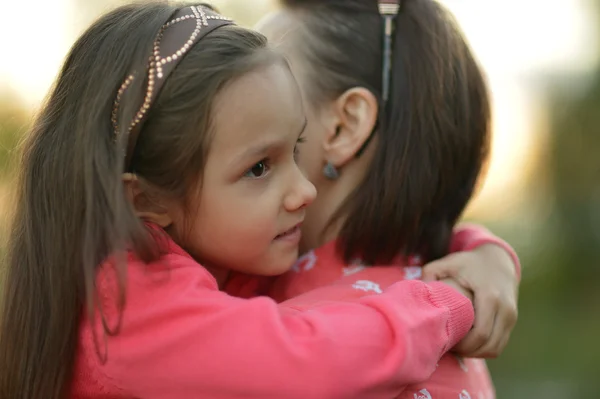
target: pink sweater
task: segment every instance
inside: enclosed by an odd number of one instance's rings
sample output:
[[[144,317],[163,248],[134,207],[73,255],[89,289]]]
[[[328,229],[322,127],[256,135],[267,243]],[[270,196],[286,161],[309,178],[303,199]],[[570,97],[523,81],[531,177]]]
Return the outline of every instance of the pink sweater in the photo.
[[[166,254],[156,263],[146,265],[132,255],[128,257],[126,303],[117,334],[102,334],[100,314],[83,315],[71,398],[136,398],[175,399],[198,398],[303,398],[390,398],[404,386],[429,378],[442,354],[457,343],[469,330],[473,321],[473,310],[469,300],[442,283],[427,284],[417,281],[404,281],[391,284],[382,293],[367,290],[357,278],[351,276],[279,304],[268,298],[240,299],[220,291],[213,276],[170,240],[166,245]],[[115,277],[111,262],[101,266],[97,282],[105,324],[114,329],[119,323]]]
[[[340,260],[335,248],[335,242],[330,242],[322,247],[308,253],[299,259],[291,272],[279,278],[268,288],[272,297],[280,301],[300,295],[320,287],[324,287],[342,280],[354,279],[359,280],[355,285],[367,292],[382,292],[400,280],[418,280],[421,276],[421,265],[418,259],[397,259],[392,266],[375,266],[367,267],[358,261],[349,265]],[[394,395],[390,394],[385,398],[414,399],[492,399],[496,396],[485,361],[478,359],[463,359],[447,353],[440,360],[436,368],[430,369],[433,374],[420,381],[414,381],[399,389]],[[519,273],[520,269],[518,258],[510,246],[479,226],[465,226],[454,233],[451,245],[452,252],[472,249],[484,243],[495,243],[505,248],[512,256]],[[410,305],[406,304],[404,311],[408,311]]]

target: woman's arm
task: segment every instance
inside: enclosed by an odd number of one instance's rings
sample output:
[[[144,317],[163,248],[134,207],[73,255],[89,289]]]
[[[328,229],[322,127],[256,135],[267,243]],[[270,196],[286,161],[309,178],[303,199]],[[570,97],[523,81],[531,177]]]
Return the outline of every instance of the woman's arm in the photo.
[[[507,242],[496,236],[483,226],[467,223],[461,223],[454,230],[450,245],[450,253],[471,251],[483,246],[490,245],[498,247],[505,252],[505,256],[502,256],[502,266],[507,265],[506,258],[509,257],[517,277],[520,281],[521,271],[521,266],[518,256],[512,247]],[[490,256],[486,259],[496,263],[497,258],[496,254]]]
[[[453,278],[464,288],[473,291],[476,314],[474,327],[464,340],[453,350],[466,357],[497,357],[504,349],[517,320],[517,304],[521,267],[515,251],[505,242],[480,225],[464,224],[455,229],[450,248],[451,254],[424,266],[423,277],[426,281]]]

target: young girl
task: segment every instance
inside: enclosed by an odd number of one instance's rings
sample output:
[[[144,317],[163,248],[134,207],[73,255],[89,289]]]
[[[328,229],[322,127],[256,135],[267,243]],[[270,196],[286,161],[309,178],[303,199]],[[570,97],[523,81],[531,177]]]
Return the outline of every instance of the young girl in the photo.
[[[473,308],[468,298],[446,284],[402,281],[373,296],[361,280],[352,277],[280,304],[268,298],[243,299],[232,297],[219,290],[230,270],[269,277],[287,271],[296,260],[305,208],[315,198],[315,190],[296,166],[296,153],[307,123],[295,81],[284,59],[267,47],[265,37],[238,27],[202,6],[171,6],[161,3],[122,7],[98,20],[75,44],[25,146],[15,219],[11,232],[0,331],[0,398],[51,398],[353,398],[388,397],[403,385],[425,379],[440,357],[465,335],[473,323]]]
[[[303,92],[308,118],[306,151],[299,155],[299,164],[320,194],[307,213],[303,246],[307,252],[288,275],[277,279],[269,294],[275,299],[284,300],[350,277],[361,279],[361,286],[365,291],[380,292],[397,279],[420,279],[422,264],[458,249],[471,249],[490,240],[488,234],[469,228],[457,230],[451,243],[452,229],[472,195],[483,164],[489,151],[489,102],[483,76],[452,16],[434,0],[379,1],[373,0],[283,0],[283,9],[259,23],[259,27],[290,59]],[[402,398],[493,398],[495,394],[484,362],[446,355],[430,380],[402,388],[395,393]],[[504,347],[515,322],[516,312],[502,312],[493,317],[483,311],[476,316],[479,337],[473,335],[462,350],[474,356],[494,356]],[[489,288],[475,293],[476,305],[482,304],[492,292],[507,288],[509,303],[516,303],[516,274],[508,256],[497,246],[483,246],[477,250],[492,251],[508,267],[487,268]],[[375,265],[393,265],[397,267],[371,267]]]

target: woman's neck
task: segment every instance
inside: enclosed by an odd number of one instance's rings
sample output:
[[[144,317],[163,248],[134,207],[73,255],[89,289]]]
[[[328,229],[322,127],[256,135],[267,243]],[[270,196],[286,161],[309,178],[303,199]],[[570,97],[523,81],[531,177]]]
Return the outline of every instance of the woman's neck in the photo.
[[[303,227],[303,236],[300,248],[300,253],[302,254],[325,244],[338,238],[346,218],[346,214],[341,214],[334,221],[333,218],[344,202],[352,193],[359,183],[353,180],[353,174],[342,175],[335,181],[327,181],[322,183],[317,189],[319,194],[308,210]]]
[[[342,207],[344,203],[361,184],[364,179],[372,161],[377,142],[375,137],[360,158],[355,158],[341,168],[339,177],[335,180],[327,180],[324,176],[314,183],[318,193],[317,197],[308,209],[303,229],[303,237],[300,248],[301,254],[321,246],[328,242],[338,238],[348,214],[335,215],[337,211]],[[332,223],[332,219],[334,215],[338,216]]]

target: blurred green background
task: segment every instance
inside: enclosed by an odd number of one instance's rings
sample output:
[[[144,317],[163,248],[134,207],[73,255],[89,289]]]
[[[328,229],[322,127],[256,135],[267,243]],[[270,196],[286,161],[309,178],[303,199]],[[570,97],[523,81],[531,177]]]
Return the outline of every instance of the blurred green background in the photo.
[[[540,0],[503,1],[471,0],[443,1],[454,11],[488,74],[494,100],[495,121],[494,153],[485,185],[469,209],[467,218],[484,224],[517,248],[523,264],[519,322],[508,348],[500,358],[489,362],[499,398],[519,399],[534,398],[562,399],[569,398],[600,399],[600,349],[600,292],[594,288],[600,279],[600,84],[598,17],[600,13],[600,0],[564,0],[552,3]],[[58,0],[51,2],[33,0],[41,21],[56,20],[45,33],[45,42],[40,44],[39,32],[15,18],[13,24],[5,23],[0,29],[0,46],[4,55],[0,68],[0,237],[4,234],[10,203],[11,184],[15,174],[15,152],[73,40],[98,14],[123,1],[115,0]],[[243,25],[251,26],[263,15],[277,5],[275,0],[219,0],[212,2]],[[0,5],[1,15],[20,15],[21,7],[15,0]]]

